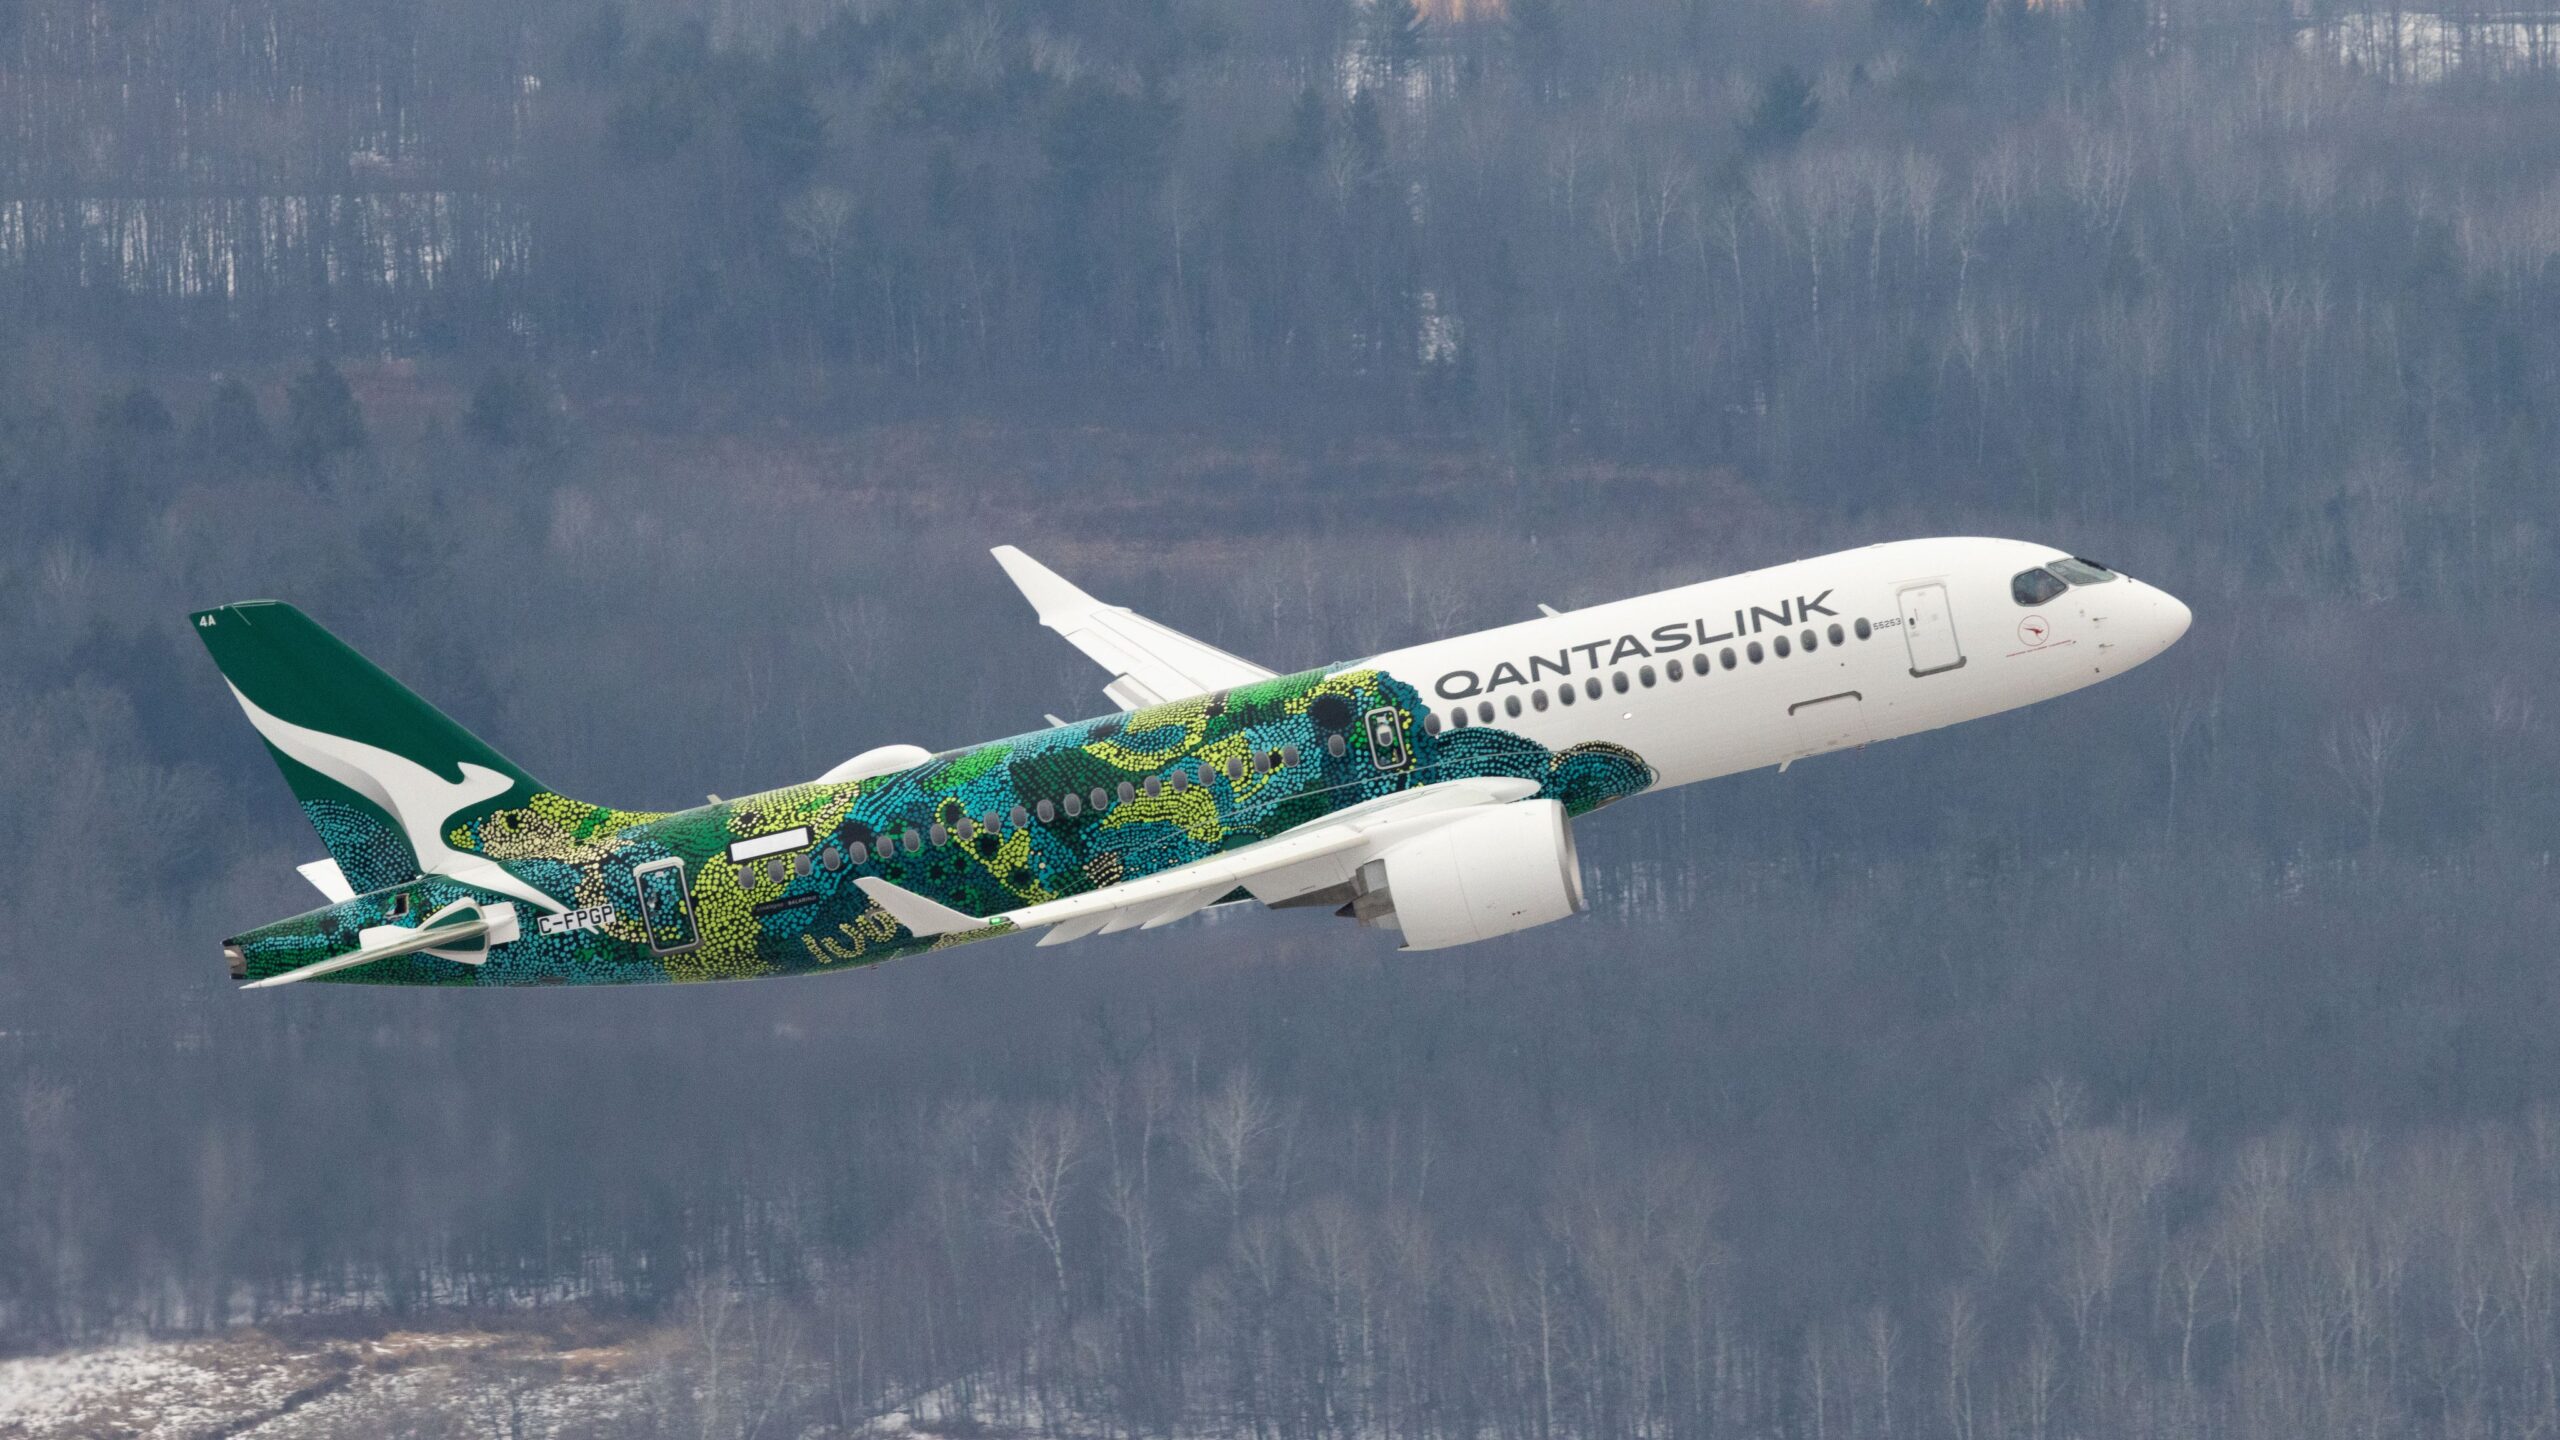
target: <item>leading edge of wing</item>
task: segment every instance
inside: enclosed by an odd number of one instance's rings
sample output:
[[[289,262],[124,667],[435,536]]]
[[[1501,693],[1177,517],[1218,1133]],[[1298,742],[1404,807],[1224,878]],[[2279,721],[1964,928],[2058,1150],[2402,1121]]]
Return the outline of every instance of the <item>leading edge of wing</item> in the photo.
[[[928,937],[980,930],[1003,921],[1018,929],[1056,927],[1042,945],[1131,928],[1155,928],[1194,913],[1242,883],[1296,867],[1320,868],[1324,875],[1304,887],[1319,889],[1341,865],[1319,866],[1318,862],[1341,859],[1349,852],[1396,841],[1474,808],[1524,799],[1538,791],[1536,782],[1515,778],[1485,777],[1442,781],[1366,802],[1250,846],[1137,879],[1057,900],[1040,902],[981,920],[876,877],[861,878],[858,885],[912,934]],[[1257,893],[1266,903],[1278,897]]]

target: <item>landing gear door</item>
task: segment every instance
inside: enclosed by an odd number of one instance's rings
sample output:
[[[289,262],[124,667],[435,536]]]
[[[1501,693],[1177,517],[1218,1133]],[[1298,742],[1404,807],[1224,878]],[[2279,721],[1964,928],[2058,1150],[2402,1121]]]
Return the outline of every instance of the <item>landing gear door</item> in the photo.
[[[1946,586],[1938,582],[1907,587],[1899,592],[1900,615],[1910,660],[1910,673],[1915,677],[1957,669],[1966,663],[1953,625]]]
[[[700,944],[684,859],[670,856],[632,867],[640,914],[653,955],[665,956],[691,951]]]

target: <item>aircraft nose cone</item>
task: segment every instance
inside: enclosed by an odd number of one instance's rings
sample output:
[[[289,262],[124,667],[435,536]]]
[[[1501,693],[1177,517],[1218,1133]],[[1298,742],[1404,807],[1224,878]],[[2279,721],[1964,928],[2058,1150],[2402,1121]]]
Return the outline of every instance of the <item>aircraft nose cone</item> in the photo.
[[[2165,591],[2128,577],[2121,587],[2110,584],[2107,608],[2093,615],[2105,640],[2100,649],[2112,655],[2111,668],[2119,670],[2139,665],[2163,653],[2185,635],[2193,620],[2190,607]]]
[[[2155,588],[2150,592],[2156,600],[2159,613],[2155,622],[2159,633],[2156,643],[2159,649],[2164,650],[2186,634],[2192,623],[2192,611],[2186,604],[2166,592]]]

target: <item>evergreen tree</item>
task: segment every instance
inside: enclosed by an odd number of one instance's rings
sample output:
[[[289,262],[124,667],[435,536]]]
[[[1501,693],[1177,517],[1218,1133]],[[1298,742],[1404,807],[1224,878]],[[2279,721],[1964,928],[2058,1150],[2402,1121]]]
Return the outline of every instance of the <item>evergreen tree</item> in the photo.
[[[1414,0],[1369,0],[1365,16],[1365,48],[1371,71],[1380,81],[1393,81],[1408,73],[1420,58],[1429,24]]]
[[[251,388],[235,376],[219,377],[191,432],[191,442],[199,455],[230,468],[248,468],[267,462],[274,456],[275,443]]]
[[[297,466],[308,472],[316,471],[335,456],[360,450],[368,443],[363,413],[343,375],[326,359],[317,359],[288,385],[287,450]]]
[[[557,417],[548,395],[524,370],[514,367],[501,367],[488,372],[475,387],[461,425],[466,434],[492,448],[543,451],[555,448],[559,441]]]
[[[1532,93],[1546,99],[1555,95],[1561,83],[1563,63],[1563,21],[1559,0],[1509,0],[1503,29],[1516,65]]]
[[[1308,85],[1301,90],[1293,108],[1289,127],[1280,144],[1281,158],[1288,168],[1303,172],[1312,172],[1322,164],[1327,142],[1328,118],[1323,96],[1314,85]]]
[[[166,406],[148,386],[137,382],[101,403],[95,425],[103,441],[113,448],[125,448],[164,440],[175,432],[174,421]]]
[[[1758,154],[1772,153],[1789,148],[1809,133],[1819,116],[1820,104],[1811,79],[1793,65],[1783,65],[1770,77],[1741,127],[1741,139],[1746,150]]]

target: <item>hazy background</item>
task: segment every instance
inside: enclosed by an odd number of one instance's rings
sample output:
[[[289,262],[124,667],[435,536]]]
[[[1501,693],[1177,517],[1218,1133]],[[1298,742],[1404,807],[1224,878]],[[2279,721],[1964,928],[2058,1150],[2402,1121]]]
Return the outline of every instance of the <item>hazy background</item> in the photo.
[[[1467,14],[1325,0],[733,0],[601,7],[575,0],[0,0],[0,835],[0,1351],[354,1311],[429,1327],[459,1313],[568,1311],[663,1332],[661,1403],[628,1432],[747,1436],[846,1425],[925,1395],[1007,1432],[1361,1437],[2549,1434],[2560,1421],[2560,976],[2551,952],[2560,347],[2560,17],[2120,0],[2021,8],[2007,0],[1478,0]],[[2194,605],[2192,635],[2134,676],[2028,712],[1618,806],[1579,826],[1595,914],[1495,943],[1418,958],[1323,914],[1239,915],[1050,951],[1007,941],[851,976],[633,992],[233,994],[216,942],[316,900],[290,867],[321,852],[184,623],[191,606],[289,598],[563,792],[650,808],[799,781],[875,743],[950,745],[1102,709],[1099,673],[1035,623],[983,551],[1017,542],[1100,593],[1281,670],[1893,536],[1973,532],[2046,539],[2156,581]]]

